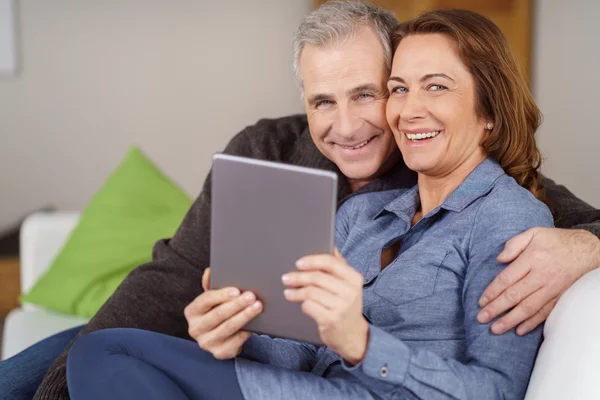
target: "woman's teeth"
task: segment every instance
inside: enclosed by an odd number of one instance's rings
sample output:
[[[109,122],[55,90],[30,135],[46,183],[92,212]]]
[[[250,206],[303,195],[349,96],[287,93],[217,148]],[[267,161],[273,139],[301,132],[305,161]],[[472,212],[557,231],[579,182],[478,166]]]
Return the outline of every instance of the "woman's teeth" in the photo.
[[[441,131],[431,131],[433,132],[418,133],[414,134],[406,133],[406,135],[409,140],[416,141],[429,138],[433,138],[437,136],[440,132]]]

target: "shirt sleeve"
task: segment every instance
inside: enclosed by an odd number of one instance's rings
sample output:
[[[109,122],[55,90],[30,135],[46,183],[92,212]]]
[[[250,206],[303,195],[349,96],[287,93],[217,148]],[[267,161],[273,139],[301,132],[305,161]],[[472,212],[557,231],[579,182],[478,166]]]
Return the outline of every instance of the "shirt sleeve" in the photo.
[[[476,318],[479,311],[478,301],[485,288],[505,266],[497,262],[496,258],[507,240],[515,235],[535,226],[553,227],[551,212],[534,198],[519,196],[508,195],[490,202],[484,199],[475,219],[469,243],[468,266],[462,290],[464,313],[464,323],[467,347],[465,359],[444,358],[431,351],[413,348],[411,344],[398,339],[377,326],[370,326],[367,352],[362,362],[352,368],[342,362],[343,367],[367,384],[374,379],[412,392],[416,397],[426,399],[510,399],[523,398],[541,338],[541,327],[520,338],[513,330],[502,335],[493,335],[490,330],[491,323],[481,325]]]

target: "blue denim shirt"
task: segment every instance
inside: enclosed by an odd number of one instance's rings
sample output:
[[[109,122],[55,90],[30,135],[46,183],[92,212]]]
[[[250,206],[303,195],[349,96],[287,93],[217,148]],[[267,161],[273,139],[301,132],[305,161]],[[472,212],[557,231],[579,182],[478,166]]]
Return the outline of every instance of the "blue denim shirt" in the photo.
[[[348,200],[338,211],[336,223],[336,245],[349,263],[364,275],[363,312],[370,325],[368,346],[364,360],[357,366],[349,367],[333,352],[325,347],[316,348],[307,344],[255,335],[247,343],[241,356],[279,367],[309,372],[327,378],[342,378],[350,384],[360,383],[378,398],[469,399],[516,399],[524,396],[541,336],[541,327],[521,338],[513,331],[500,335],[491,334],[490,324],[481,324],[475,319],[479,311],[478,300],[486,287],[505,266],[496,260],[506,241],[531,227],[553,227],[553,218],[547,207],[505,173],[495,160],[488,158],[480,164],[444,202],[411,227],[411,222],[420,204],[418,188],[361,194]],[[401,240],[398,256],[383,271],[380,266],[382,249]],[[239,363],[238,374],[241,386],[262,384],[261,377]]]

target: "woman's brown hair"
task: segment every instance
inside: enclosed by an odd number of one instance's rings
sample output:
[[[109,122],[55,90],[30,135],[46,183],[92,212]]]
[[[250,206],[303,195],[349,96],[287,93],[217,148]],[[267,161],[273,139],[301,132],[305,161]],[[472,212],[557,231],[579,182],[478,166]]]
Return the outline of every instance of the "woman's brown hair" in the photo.
[[[539,169],[542,161],[541,153],[537,148],[534,135],[541,122],[541,114],[528,88],[526,81],[519,69],[505,37],[501,31],[491,20],[477,13],[465,10],[449,9],[427,12],[412,20],[402,23],[392,35],[393,50],[396,51],[402,39],[410,35],[437,33],[445,34],[454,39],[457,44],[459,56],[474,78],[476,89],[476,112],[479,117],[493,122],[494,126],[484,139],[483,146],[486,152],[497,160],[508,175],[512,176],[519,184],[529,190],[539,199],[546,202]]]

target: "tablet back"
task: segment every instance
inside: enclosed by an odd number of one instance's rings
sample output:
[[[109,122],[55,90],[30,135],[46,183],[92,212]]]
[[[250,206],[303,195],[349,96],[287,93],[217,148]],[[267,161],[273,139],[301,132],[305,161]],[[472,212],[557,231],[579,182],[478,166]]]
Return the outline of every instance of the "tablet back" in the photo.
[[[294,264],[300,257],[310,254],[332,253],[334,245],[335,219],[337,192],[337,175],[331,172],[227,155],[218,154],[213,157],[212,178],[211,259],[211,288],[217,289],[228,286],[239,287],[242,291],[251,289],[264,304],[263,312],[244,329],[258,333],[308,342],[315,344],[321,344],[316,323],[302,312],[300,304],[287,301],[283,296],[284,286],[281,281],[282,274],[296,269]]]

